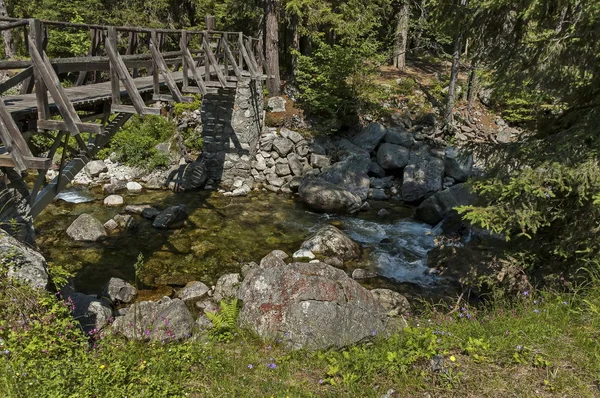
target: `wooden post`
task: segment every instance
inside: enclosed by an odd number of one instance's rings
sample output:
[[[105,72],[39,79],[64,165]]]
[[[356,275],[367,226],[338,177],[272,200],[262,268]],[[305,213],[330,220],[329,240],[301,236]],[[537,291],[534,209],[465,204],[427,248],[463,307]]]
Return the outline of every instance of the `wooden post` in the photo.
[[[39,71],[34,71],[34,75],[36,98],[38,113],[38,119],[43,120],[48,119],[49,115],[48,95],[46,87]],[[30,28],[29,35],[31,39],[35,44],[36,48],[41,55],[43,52],[43,31],[41,21],[36,19],[30,19]]]
[[[241,32],[239,32],[238,37],[238,50],[239,48],[238,57],[239,61],[238,65],[243,72],[244,66],[244,59],[242,50],[243,46],[241,43],[243,43],[243,33]]]
[[[153,56],[152,61],[152,67],[153,87],[154,95],[159,97],[160,93],[159,68],[156,61]],[[154,43],[159,43],[156,30],[152,30],[150,34],[149,47],[151,48],[156,44]],[[158,49],[160,52],[160,44]]]
[[[205,30],[202,35],[202,46],[204,50],[205,55],[204,59],[205,59],[204,63],[205,67],[205,82],[208,83],[211,81],[211,76],[210,78],[211,70],[211,65],[209,55],[210,50],[205,44],[205,43],[209,43],[209,32]]]
[[[216,30],[216,20],[215,16],[209,15],[208,14],[205,18],[205,20],[206,30],[209,31]]]
[[[188,33],[186,30],[182,30],[180,40],[180,48],[182,52],[182,65],[183,85],[183,89],[186,90],[189,86],[189,76],[188,67],[194,67],[194,65],[189,65],[186,58],[185,53],[188,49],[189,42]]]
[[[118,71],[118,68],[115,62],[110,62],[110,79],[111,83],[112,103],[114,105],[121,105],[120,92],[120,83]],[[107,37],[105,40],[105,48],[111,46],[117,50],[117,29],[113,26],[109,26],[107,33]]]

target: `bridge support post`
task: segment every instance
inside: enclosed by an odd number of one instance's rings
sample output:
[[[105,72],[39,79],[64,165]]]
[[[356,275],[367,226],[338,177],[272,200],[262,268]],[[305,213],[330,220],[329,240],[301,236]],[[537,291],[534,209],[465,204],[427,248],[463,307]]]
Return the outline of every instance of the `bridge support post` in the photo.
[[[202,106],[202,116],[204,143],[203,158],[206,162],[209,179],[226,189],[230,189],[236,180],[245,180],[250,187],[254,184],[250,173],[252,160],[256,154],[258,142],[262,131],[264,121],[262,81],[255,79],[246,79],[237,83],[237,88],[220,88],[216,94],[207,94],[204,98]]]

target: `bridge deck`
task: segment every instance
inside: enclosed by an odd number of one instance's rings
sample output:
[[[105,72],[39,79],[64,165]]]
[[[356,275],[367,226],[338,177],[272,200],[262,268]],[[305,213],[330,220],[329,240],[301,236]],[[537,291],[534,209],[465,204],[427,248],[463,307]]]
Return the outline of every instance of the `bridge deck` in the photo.
[[[111,100],[111,81],[105,82],[66,88],[64,89],[69,99],[75,108],[82,106],[97,104]],[[34,92],[33,94],[15,95],[7,95],[2,97],[7,108],[14,116],[26,114],[37,113],[37,107],[36,96]],[[134,78],[136,86],[141,94],[147,93],[153,91],[153,76]],[[178,83],[183,82],[183,74],[181,71],[172,73],[174,80]],[[57,107],[51,96],[49,96],[49,105],[52,110]],[[121,96],[126,97],[127,93],[122,85]],[[202,76],[204,74],[204,67],[197,68]],[[161,86],[165,84],[164,80],[161,75],[160,80]]]

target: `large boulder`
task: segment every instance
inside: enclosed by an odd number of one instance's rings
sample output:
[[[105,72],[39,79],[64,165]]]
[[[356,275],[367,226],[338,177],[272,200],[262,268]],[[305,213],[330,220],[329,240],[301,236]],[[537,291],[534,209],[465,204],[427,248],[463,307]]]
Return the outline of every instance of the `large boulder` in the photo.
[[[444,162],[445,168],[445,175],[454,179],[459,182],[463,182],[468,180],[472,173],[473,161],[473,154],[461,153],[452,147],[447,147],[445,151],[445,158]]]
[[[90,241],[94,242],[104,238],[107,236],[104,226],[101,222],[94,217],[88,214],[81,214],[67,229],[67,235],[77,241]]]
[[[322,228],[321,228],[301,245],[301,249],[309,251],[316,255],[324,257],[336,257],[344,260],[348,260],[360,257],[360,246],[340,230],[332,225],[328,225]]]
[[[305,178],[298,189],[299,195],[306,205],[315,210],[331,213],[337,213],[341,214],[350,213],[350,214],[358,212],[362,204],[362,199],[358,196],[338,185],[316,178]]]
[[[70,301],[72,305],[72,312],[74,317],[81,324],[82,328],[85,333],[93,334],[105,327],[109,322],[112,316],[112,309],[109,307],[95,296],[76,292],[72,292],[69,294],[63,295],[67,301]]]
[[[137,294],[137,289],[132,285],[122,279],[113,277],[108,282],[103,288],[102,297],[108,300],[113,304],[120,303],[131,303],[135,298]]]
[[[400,128],[396,128],[392,129],[388,129],[386,134],[384,138],[384,142],[391,144],[400,145],[409,148],[414,144],[414,139],[412,133]]]
[[[352,142],[357,146],[369,152],[373,151],[379,144],[386,134],[388,130],[382,125],[378,123],[374,122],[363,128],[359,134],[352,138]]]
[[[370,157],[358,154],[353,154],[348,156],[342,161],[338,162],[327,168],[318,176],[321,179],[341,187],[349,191],[358,196],[363,200],[367,198],[370,181],[368,174],[371,164]]]
[[[233,273],[231,274],[226,274],[220,277],[217,282],[215,288],[213,296],[213,300],[217,303],[225,299],[228,299],[236,297],[239,287],[241,283],[241,275],[238,273]]]
[[[161,212],[157,215],[153,222],[153,227],[160,229],[176,228],[181,226],[185,220],[188,216],[186,207],[181,203],[180,205],[172,206]]]
[[[156,340],[160,341],[169,340],[179,340],[190,337],[194,323],[193,317],[185,304],[182,300],[165,297],[158,302],[148,301],[137,302],[130,307],[125,315],[117,317],[113,324],[113,329],[127,338],[134,340]]]
[[[431,155],[427,147],[423,147],[418,151],[411,153],[409,163],[404,170],[403,181],[401,190],[402,194],[402,199],[406,202],[414,202],[419,201],[441,190],[443,181],[444,169],[444,160],[437,156]]]
[[[201,161],[197,161],[182,165],[178,169],[176,174],[177,178],[173,178],[176,183],[177,189],[182,189],[187,191],[202,188],[206,183],[208,176],[208,171],[205,162]]]
[[[407,298],[401,294],[397,292],[387,289],[372,289],[371,292],[376,300],[378,301],[387,312],[388,316],[396,316],[404,314],[410,310],[410,304]]]
[[[435,194],[422,202],[416,209],[415,217],[419,220],[423,221],[432,225],[436,225],[452,212],[455,207],[472,204],[477,200],[476,195],[470,192],[469,188],[464,184],[458,184]]]
[[[343,271],[320,262],[316,263],[295,263],[267,269],[257,268],[252,270],[242,284],[238,296],[243,302],[239,320],[241,326],[249,328],[262,337],[268,339],[282,339],[285,345],[294,349],[325,349],[331,347],[339,348],[362,341],[383,331],[386,326],[386,313],[370,292],[353,280]]]
[[[404,168],[408,163],[410,155],[410,151],[406,148],[402,146],[388,143],[382,144],[377,152],[377,162],[383,169],[388,170],[395,170]]]
[[[48,276],[46,264],[44,257],[39,253],[21,243],[6,232],[0,229],[0,261],[4,266],[8,268],[8,276],[9,278],[29,285],[34,288],[45,289],[48,284]]]

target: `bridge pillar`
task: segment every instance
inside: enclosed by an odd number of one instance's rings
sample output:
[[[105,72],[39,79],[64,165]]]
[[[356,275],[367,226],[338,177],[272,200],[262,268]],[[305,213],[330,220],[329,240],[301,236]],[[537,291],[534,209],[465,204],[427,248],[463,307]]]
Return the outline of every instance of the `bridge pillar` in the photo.
[[[20,174],[11,168],[5,168],[0,174],[0,227],[16,238],[21,241],[35,246],[35,232],[33,224],[33,217],[31,216],[30,197],[28,186],[22,178]]]
[[[216,94],[208,94],[204,96],[201,113],[203,128],[204,146],[202,156],[207,166],[209,179],[223,188],[228,189],[232,187],[235,180],[242,179],[252,186],[251,167],[252,160],[256,153],[258,141],[261,133],[264,121],[262,81],[255,79],[249,79],[244,81],[239,81],[236,88],[220,88]]]

